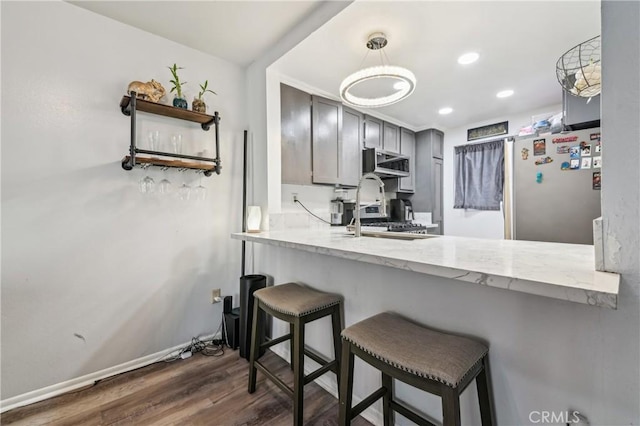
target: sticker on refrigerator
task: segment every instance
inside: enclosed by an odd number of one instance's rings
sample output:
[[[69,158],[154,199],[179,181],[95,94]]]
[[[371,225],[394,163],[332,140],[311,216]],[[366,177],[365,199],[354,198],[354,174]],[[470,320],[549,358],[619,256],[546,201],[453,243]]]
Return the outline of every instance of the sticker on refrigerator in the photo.
[[[571,158],[579,158],[580,156],[580,146],[571,146],[569,151],[570,157]]]
[[[593,160],[592,165],[594,169],[597,168],[601,168],[602,164],[602,157],[598,156],[599,157],[594,157]]]
[[[601,153],[601,143],[602,142],[598,141],[595,146],[595,152],[597,153]]]
[[[538,165],[547,164],[553,162],[553,160],[551,157],[547,156],[548,157],[540,158],[539,158],[535,160],[535,164]]]
[[[596,190],[600,190],[601,188],[601,172],[597,171],[599,172],[593,172],[593,176],[592,180],[593,184],[593,189]]]
[[[527,160],[528,158],[529,153],[529,149],[528,148],[524,148],[521,150],[521,154],[522,160]]]
[[[570,160],[570,169],[579,169],[580,165],[580,160],[579,158],[575,158]]]
[[[534,155],[545,155],[546,153],[546,143],[545,139],[538,139],[533,141],[534,151]]]
[[[583,157],[587,156],[591,156],[591,145],[585,144],[587,145],[581,146],[581,156]]]
[[[561,165],[561,170],[569,170],[570,166],[570,163],[565,161]]]
[[[561,146],[557,146],[557,154],[565,154],[569,153],[570,147],[565,145]]]
[[[597,140],[595,141],[600,141],[600,133],[592,133],[594,134],[590,134],[590,140],[592,141]]]
[[[567,137],[559,137],[552,139],[552,143],[560,143],[573,142],[577,141],[578,137],[579,136],[569,136]]]
[[[590,169],[592,164],[592,158],[588,157],[586,157],[581,159],[581,164],[580,168],[583,169]]]

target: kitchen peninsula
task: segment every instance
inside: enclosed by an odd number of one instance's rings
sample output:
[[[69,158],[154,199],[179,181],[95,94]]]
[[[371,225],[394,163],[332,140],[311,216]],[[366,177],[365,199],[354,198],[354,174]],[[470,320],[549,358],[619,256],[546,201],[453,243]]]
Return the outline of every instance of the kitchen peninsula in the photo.
[[[503,240],[494,240],[445,236],[412,240],[398,240],[386,238],[364,237],[356,238],[346,232],[344,227],[327,229],[297,229],[270,231],[259,233],[234,233],[231,238],[342,258],[354,261],[371,263],[466,282],[596,306],[616,309],[620,278],[618,274],[594,271],[594,247],[585,245]]]

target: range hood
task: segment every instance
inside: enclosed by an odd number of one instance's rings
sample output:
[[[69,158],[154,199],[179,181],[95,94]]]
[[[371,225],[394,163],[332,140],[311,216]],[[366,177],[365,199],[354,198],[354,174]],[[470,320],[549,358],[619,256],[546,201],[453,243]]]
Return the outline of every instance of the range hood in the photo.
[[[363,173],[371,172],[377,175],[382,179],[389,178],[407,177],[410,173],[409,166],[409,157],[385,151],[375,148],[368,148],[363,151]]]

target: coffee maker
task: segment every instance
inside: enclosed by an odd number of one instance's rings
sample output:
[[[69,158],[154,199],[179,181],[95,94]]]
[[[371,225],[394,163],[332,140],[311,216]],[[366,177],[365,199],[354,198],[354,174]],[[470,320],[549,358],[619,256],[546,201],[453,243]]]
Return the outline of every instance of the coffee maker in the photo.
[[[391,220],[399,222],[410,222],[415,219],[414,212],[412,204],[410,200],[400,199],[391,199]]]

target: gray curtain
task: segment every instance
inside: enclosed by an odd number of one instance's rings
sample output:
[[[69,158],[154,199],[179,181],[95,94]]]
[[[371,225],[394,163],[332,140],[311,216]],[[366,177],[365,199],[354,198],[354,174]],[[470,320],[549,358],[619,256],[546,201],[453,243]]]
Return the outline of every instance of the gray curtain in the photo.
[[[503,199],[504,167],[504,139],[455,147],[455,194],[454,209],[500,210],[500,204]]]

